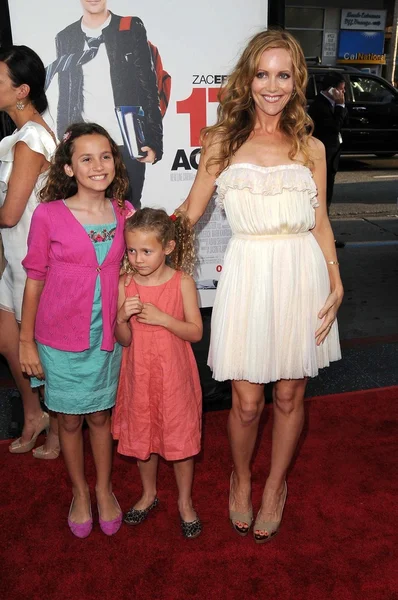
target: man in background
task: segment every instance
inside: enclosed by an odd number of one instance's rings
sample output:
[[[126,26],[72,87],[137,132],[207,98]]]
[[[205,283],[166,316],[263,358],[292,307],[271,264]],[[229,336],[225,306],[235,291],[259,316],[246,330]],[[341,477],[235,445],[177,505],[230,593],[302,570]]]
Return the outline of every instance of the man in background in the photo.
[[[338,170],[342,141],[341,130],[347,120],[347,110],[345,106],[345,80],[342,74],[336,71],[332,71],[326,74],[322,82],[322,88],[320,93],[316,97],[310,106],[308,112],[314,123],[314,136],[324,143],[326,151],[327,175],[327,208],[329,213],[329,211],[332,200],[335,177]]]
[[[71,123],[82,121],[98,123],[104,127],[119,146],[129,175],[130,187],[127,199],[131,201],[135,208],[139,208],[145,176],[145,163],[155,163],[163,157],[163,129],[156,75],[144,25],[138,17],[121,17],[110,12],[107,8],[107,0],[81,0],[83,17],[57,34],[56,41],[57,60],[47,67],[47,87],[54,76],[58,74],[59,97],[57,119],[57,131],[59,139]],[[142,107],[144,114],[145,134],[145,145],[140,149],[147,155],[142,158],[133,158],[125,145],[115,111],[117,106]]]

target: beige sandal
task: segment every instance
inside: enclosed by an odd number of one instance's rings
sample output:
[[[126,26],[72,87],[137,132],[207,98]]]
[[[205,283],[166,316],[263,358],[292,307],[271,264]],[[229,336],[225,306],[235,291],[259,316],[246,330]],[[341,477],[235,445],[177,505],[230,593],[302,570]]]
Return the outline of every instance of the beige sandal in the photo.
[[[41,417],[39,420],[34,433],[31,438],[28,442],[23,443],[21,437],[15,440],[10,444],[9,448],[9,452],[15,454],[19,454],[26,453],[32,450],[36,443],[37,438],[44,430],[48,433],[50,425],[49,416],[48,412],[43,412]]]
[[[287,496],[287,484],[285,480],[285,486],[283,494],[283,501],[281,513],[281,517],[279,521],[261,521],[257,518],[254,525],[253,532],[254,539],[256,543],[260,544],[268,542],[272,540],[276,536],[279,531],[280,526],[283,514],[285,504]],[[255,532],[260,532],[261,530],[267,533],[264,535]]]
[[[48,450],[45,450],[45,446],[43,445],[33,449],[32,453],[35,458],[40,459],[48,459],[46,460],[54,459],[58,458],[61,450],[59,446]]]
[[[253,512],[252,507],[247,513],[243,513],[229,509],[229,518],[234,529],[238,534],[243,537],[248,534],[253,520]],[[232,472],[230,479],[230,488],[229,503],[231,503],[231,494],[232,484],[234,472]],[[242,527],[237,524],[239,522],[245,525]]]

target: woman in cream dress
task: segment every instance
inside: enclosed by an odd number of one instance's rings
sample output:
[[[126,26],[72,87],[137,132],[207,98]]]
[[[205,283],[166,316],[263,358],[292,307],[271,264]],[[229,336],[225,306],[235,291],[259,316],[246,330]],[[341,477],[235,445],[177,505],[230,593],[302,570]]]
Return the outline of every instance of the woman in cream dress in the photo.
[[[47,108],[47,100],[44,92],[45,72],[43,63],[34,51],[24,46],[14,46],[5,50],[0,49],[0,110],[6,111],[16,125],[16,132],[0,141],[0,226],[6,265],[0,281],[0,352],[6,359],[23,401],[24,411],[24,425],[21,437],[13,441],[9,448],[12,453],[28,453],[35,445],[38,435],[44,430],[49,430],[51,421],[51,432],[44,446],[35,449],[34,456],[38,458],[55,458],[60,454],[56,420],[41,410],[38,393],[31,389],[29,379],[23,376],[19,361],[19,326],[26,275],[21,263],[27,252],[27,240],[32,214],[38,203],[37,194],[44,175],[56,146],[57,141],[40,114]]]
[[[232,379],[232,404],[228,427],[234,466],[230,482],[230,520],[237,533],[243,536],[249,532],[253,518],[251,498],[251,461],[264,402],[264,384],[273,380],[273,426],[271,464],[253,531],[255,541],[259,543],[270,541],[278,531],[287,494],[286,476],[304,423],[304,396],[307,378],[316,376],[320,368],[341,357],[336,317],[343,295],[333,236],[326,208],[326,167],[324,146],[311,136],[311,122],[305,112],[306,65],[302,51],[295,39],[287,32],[270,30],[258,34],[248,44],[222,92],[217,124],[205,130],[202,155],[196,179],[188,198],[180,209],[186,211],[192,223],[199,220],[216,188],[218,199],[226,213],[233,234],[227,249],[213,309],[211,339],[208,362],[216,380]]]

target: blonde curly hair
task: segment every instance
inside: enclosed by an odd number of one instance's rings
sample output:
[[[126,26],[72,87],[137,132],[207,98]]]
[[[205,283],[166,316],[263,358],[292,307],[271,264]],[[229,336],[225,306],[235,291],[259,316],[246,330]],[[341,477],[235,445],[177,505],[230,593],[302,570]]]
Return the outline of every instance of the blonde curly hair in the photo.
[[[282,113],[279,127],[291,143],[289,157],[292,161],[301,153],[304,158],[304,165],[313,166],[308,140],[313,130],[313,122],[306,112],[306,98],[305,94],[308,78],[307,68],[303,52],[297,40],[287,31],[276,29],[270,29],[259,33],[252,38],[243,52],[235,68],[220,91],[217,124],[202,129],[202,142],[218,143],[219,152],[207,160],[206,167],[215,166],[219,168],[217,175],[230,164],[232,157],[236,152],[248,139],[254,128],[256,118],[255,107],[251,94],[251,86],[257,71],[260,59],[264,51],[271,49],[282,48],[288,51],[292,60],[292,67],[295,90]]]
[[[171,217],[162,209],[157,209],[146,207],[136,211],[132,216],[126,219],[125,226],[125,232],[131,232],[135,230],[153,231],[163,248],[173,239],[176,243],[175,248],[171,254],[167,256],[167,263],[173,268],[192,275],[195,261],[194,236],[194,232],[189,220],[184,213],[176,211]],[[127,250],[122,263],[122,273],[134,273],[135,271],[128,259]]]

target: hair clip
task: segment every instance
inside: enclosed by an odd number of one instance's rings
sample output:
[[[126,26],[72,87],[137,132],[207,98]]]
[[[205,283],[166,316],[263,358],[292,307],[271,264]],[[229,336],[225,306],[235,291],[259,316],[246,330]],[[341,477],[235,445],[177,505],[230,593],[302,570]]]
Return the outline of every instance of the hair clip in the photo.
[[[174,212],[171,216],[170,214],[170,218],[174,223],[177,219],[177,216]]]
[[[129,218],[134,215],[135,211],[136,212],[134,208],[130,210],[126,213],[125,217],[126,219]]]
[[[63,142],[69,141],[67,140],[69,139],[71,135],[71,131],[67,131],[63,136]]]

